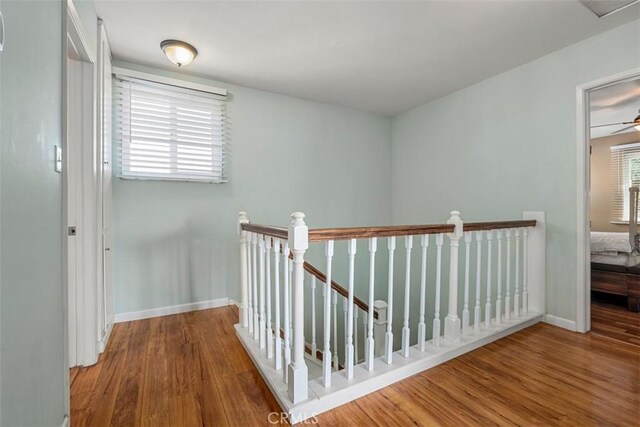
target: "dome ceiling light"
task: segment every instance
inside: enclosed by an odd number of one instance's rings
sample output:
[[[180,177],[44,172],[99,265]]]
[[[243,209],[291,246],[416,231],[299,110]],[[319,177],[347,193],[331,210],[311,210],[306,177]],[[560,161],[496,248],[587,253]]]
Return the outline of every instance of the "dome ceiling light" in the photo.
[[[160,47],[170,61],[180,67],[190,64],[194,60],[198,53],[194,46],[182,41],[169,39],[161,42]]]

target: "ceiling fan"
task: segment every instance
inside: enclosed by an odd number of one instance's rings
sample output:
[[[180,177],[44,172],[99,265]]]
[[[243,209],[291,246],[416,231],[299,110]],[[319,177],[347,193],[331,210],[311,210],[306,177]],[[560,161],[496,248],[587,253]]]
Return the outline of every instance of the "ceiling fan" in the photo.
[[[591,128],[605,127],[608,126],[631,125],[629,126],[628,126],[611,133],[612,134],[616,134],[625,131],[629,129],[634,128],[639,131],[640,131],[640,110],[638,110],[638,115],[632,120],[634,121],[615,123],[591,126]]]

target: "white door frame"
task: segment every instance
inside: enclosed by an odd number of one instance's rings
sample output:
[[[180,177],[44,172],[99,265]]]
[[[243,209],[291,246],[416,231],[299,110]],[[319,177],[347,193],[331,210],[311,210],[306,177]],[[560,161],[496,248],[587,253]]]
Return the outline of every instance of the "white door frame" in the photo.
[[[635,68],[630,70],[583,84],[578,86],[576,91],[577,101],[577,198],[577,271],[576,304],[576,330],[583,333],[589,331],[591,327],[591,312],[590,308],[591,300],[590,291],[591,287],[590,264],[590,157],[588,148],[590,144],[590,120],[589,97],[590,92],[619,82],[640,77],[640,68]]]
[[[77,12],[71,0],[67,0],[66,29],[63,75],[63,199],[64,262],[65,340],[66,368],[77,365],[86,366],[96,363],[98,356],[98,349],[96,329],[97,315],[97,274],[96,261],[98,257],[96,249],[97,230],[96,221],[96,164],[95,157],[97,145],[96,132],[96,80],[95,53],[89,42]],[[68,225],[76,225],[77,234],[73,237],[68,237]],[[69,192],[72,185],[78,202],[70,201]],[[69,251],[68,239],[74,239],[75,255]],[[70,224],[70,218],[76,219],[74,224]]]

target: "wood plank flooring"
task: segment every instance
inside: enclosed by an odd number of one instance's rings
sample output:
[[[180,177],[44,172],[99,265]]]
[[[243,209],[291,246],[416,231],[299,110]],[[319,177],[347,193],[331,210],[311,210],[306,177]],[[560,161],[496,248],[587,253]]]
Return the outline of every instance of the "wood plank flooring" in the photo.
[[[634,344],[640,346],[640,313],[632,312],[627,309],[626,304],[626,298],[617,299],[615,296],[606,296],[593,294],[591,308],[591,332],[600,335]]]
[[[309,420],[324,426],[422,425],[426,426],[507,425],[559,425],[578,426],[599,425],[638,426],[640,418],[640,347],[591,334],[577,334],[544,324],[539,324]],[[75,371],[71,389],[71,426],[202,426],[249,426],[270,425],[269,413],[279,411],[279,407],[235,336],[236,310],[227,307],[115,325],[109,346],[97,365]],[[270,421],[280,418],[275,414]]]

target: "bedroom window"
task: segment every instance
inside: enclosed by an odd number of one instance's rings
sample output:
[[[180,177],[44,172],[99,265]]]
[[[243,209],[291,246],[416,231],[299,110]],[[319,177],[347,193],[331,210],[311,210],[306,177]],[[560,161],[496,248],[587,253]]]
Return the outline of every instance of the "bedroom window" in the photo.
[[[222,94],[207,92],[206,90],[182,87],[176,85],[116,74],[114,88],[115,137],[117,156],[117,176],[127,179],[188,181],[219,183],[226,182],[226,91]]]
[[[620,145],[611,147],[611,156],[612,192],[612,222],[619,222],[628,223],[629,219],[629,187],[640,185],[640,143],[635,143]]]

